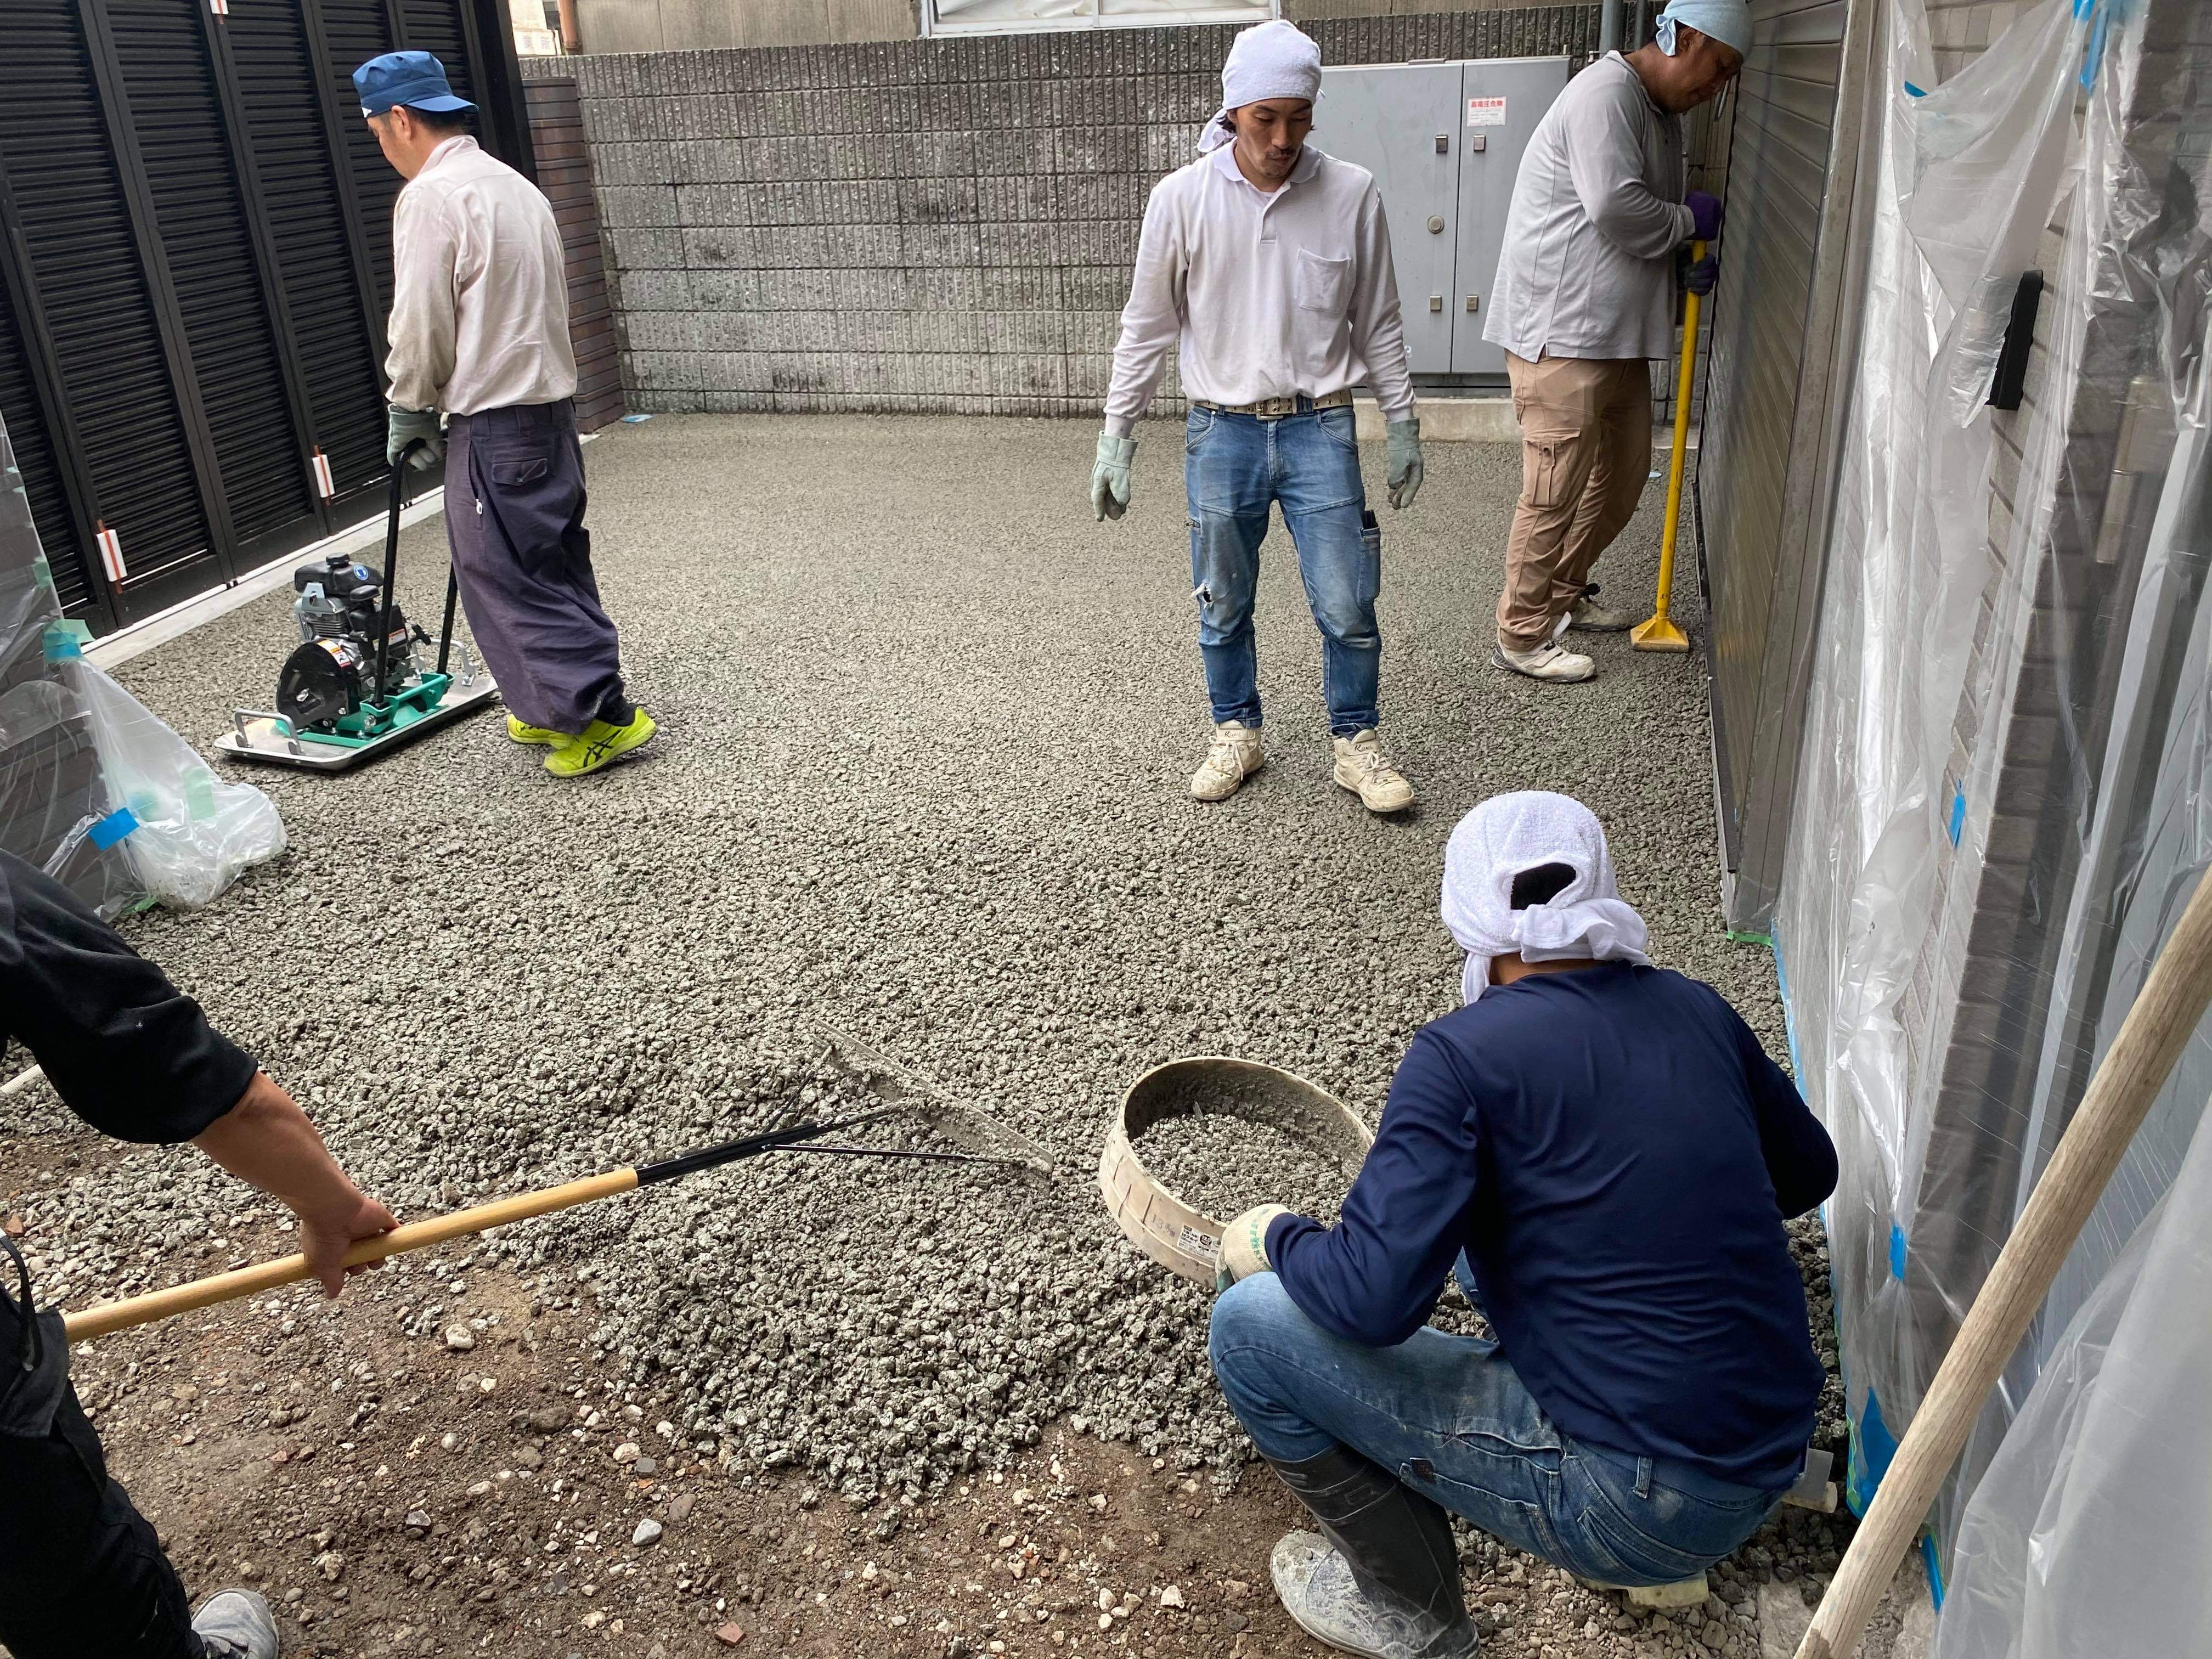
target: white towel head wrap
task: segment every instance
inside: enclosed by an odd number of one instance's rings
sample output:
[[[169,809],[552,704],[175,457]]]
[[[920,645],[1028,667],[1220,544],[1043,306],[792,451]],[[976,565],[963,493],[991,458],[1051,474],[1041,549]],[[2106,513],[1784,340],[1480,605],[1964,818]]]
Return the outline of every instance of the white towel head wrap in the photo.
[[[1671,57],[1678,52],[1677,26],[1684,24],[1747,56],[1753,40],[1753,21],[1747,0],[1670,0],[1656,21],[1653,36],[1663,52]]]
[[[1648,931],[1636,910],[1620,897],[1602,829],[1589,810],[1568,796],[1549,792],[1520,792],[1492,797],[1468,812],[1449,836],[1440,902],[1443,921],[1468,957],[1462,974],[1463,999],[1472,1003],[1488,984],[1491,959],[1512,951],[1530,962],[1585,957],[1647,964]],[[1515,878],[1523,872],[1553,864],[1567,866],[1572,877],[1547,899],[1516,910],[1511,903]]]
[[[1230,111],[1270,99],[1285,98],[1313,102],[1320,96],[1322,76],[1321,51],[1316,42],[1287,20],[1278,19],[1246,27],[1235,37],[1222,71],[1223,104],[1202,130],[1198,147],[1202,155],[1232,141],[1232,133],[1224,122]]]

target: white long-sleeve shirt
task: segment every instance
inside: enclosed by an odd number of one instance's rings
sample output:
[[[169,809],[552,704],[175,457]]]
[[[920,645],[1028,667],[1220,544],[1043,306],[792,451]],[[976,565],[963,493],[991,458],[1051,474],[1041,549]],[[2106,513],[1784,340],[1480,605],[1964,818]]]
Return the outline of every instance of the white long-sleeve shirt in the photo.
[[[1182,386],[1192,398],[1233,406],[1294,395],[1324,396],[1366,382],[1390,421],[1410,416],[1414,403],[1383,205],[1370,173],[1308,145],[1288,181],[1271,193],[1255,188],[1237,169],[1231,146],[1224,145],[1161,179],[1150,196],[1105,409],[1105,428],[1125,437],[1153,398],[1170,347],[1177,347]]]
[[[1528,362],[1548,356],[1587,359],[1668,358],[1674,353],[1673,252],[1690,237],[1694,218],[1682,202],[1686,181],[1682,118],[1654,104],[1632,66],[1616,52],[1597,60],[1576,76],[1539,122],[1518,170],[1484,337]]]
[[[561,236],[549,203],[521,174],[482,150],[473,137],[458,136],[440,144],[398,198],[394,212],[395,299],[388,325],[390,401],[398,407],[468,414],[516,404],[544,404],[573,396],[578,379],[568,320],[567,285]]]

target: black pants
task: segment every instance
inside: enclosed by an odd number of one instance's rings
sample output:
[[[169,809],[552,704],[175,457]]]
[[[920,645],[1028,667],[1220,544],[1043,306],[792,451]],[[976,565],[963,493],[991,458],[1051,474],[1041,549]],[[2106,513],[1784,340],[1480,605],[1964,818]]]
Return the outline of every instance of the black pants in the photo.
[[[33,1351],[21,1310],[12,1298],[0,1293],[0,1641],[19,1659],[204,1659],[204,1646],[191,1630],[187,1594],[149,1523],[107,1473],[100,1444],[68,1380],[58,1320],[41,1322],[45,1364],[27,1372],[23,1362]],[[0,1255],[0,1275],[12,1266]]]

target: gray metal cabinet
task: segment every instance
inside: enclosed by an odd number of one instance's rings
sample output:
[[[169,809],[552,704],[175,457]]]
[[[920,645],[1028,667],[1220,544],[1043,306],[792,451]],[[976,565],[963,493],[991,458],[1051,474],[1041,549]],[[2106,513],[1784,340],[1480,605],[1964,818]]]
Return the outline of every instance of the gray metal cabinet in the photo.
[[[1367,168],[1376,179],[1390,223],[1392,248],[1412,371],[1417,375],[1502,381],[1504,353],[1481,338],[1489,289],[1497,270],[1506,216],[1521,158],[1538,122],[1568,82],[1569,59],[1548,57],[1326,69],[1313,139],[1320,149]]]

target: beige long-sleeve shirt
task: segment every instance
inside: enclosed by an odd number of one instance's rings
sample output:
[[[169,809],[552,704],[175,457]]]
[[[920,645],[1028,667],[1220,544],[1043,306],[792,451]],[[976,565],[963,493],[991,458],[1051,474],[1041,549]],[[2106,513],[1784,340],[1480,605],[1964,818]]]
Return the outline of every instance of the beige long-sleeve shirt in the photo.
[[[1153,398],[1170,347],[1176,347],[1182,390],[1193,398],[1233,406],[1294,395],[1322,396],[1365,382],[1390,420],[1409,417],[1414,406],[1387,224],[1379,191],[1368,171],[1307,146],[1290,179],[1272,193],[1260,191],[1245,179],[1225,144],[1158,181],[1149,199],[1105,409],[1105,428],[1124,437]]]
[[[1485,337],[1530,362],[1548,356],[1589,359],[1668,358],[1674,354],[1673,251],[1690,238],[1694,216],[1682,203],[1686,179],[1682,118],[1654,104],[1634,68],[1615,52],[1577,74],[1538,123],[1516,176]]]
[[[567,286],[561,235],[546,198],[521,174],[482,150],[473,137],[458,136],[441,143],[398,198],[394,216],[395,297],[388,326],[389,399],[395,406],[467,415],[509,405],[550,404],[573,395],[578,379],[568,322]]]

